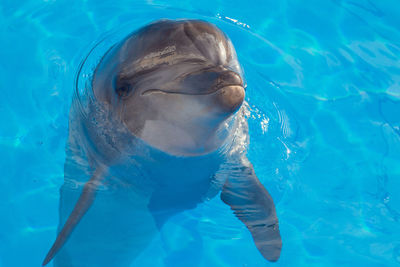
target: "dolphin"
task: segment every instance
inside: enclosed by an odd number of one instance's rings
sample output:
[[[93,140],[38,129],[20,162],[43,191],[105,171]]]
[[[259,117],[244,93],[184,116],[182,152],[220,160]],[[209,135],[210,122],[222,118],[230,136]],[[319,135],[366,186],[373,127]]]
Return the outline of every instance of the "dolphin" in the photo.
[[[198,204],[219,194],[222,201],[228,205],[250,232],[257,248],[265,259],[273,262],[279,259],[282,246],[278,220],[273,199],[257,178],[253,166],[246,156],[249,140],[244,101],[245,93],[243,74],[232,43],[226,35],[213,24],[199,20],[159,20],[139,29],[111,47],[102,58],[93,73],[87,106],[83,106],[77,95],[72,101],[69,119],[69,135],[66,147],[66,159],[64,169],[64,183],[60,190],[60,221],[57,238],[43,261],[43,266],[48,264],[55,256],[55,266],[128,266],[170,217],[182,211],[195,208]]]

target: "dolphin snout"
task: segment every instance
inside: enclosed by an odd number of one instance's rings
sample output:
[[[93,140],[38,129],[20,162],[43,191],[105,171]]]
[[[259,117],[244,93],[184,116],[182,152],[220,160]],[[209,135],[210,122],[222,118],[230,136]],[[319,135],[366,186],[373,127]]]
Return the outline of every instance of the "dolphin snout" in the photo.
[[[239,85],[229,85],[223,87],[216,92],[216,101],[221,112],[228,114],[234,113],[235,112],[239,109],[243,102],[244,101],[245,93],[243,86]]]
[[[233,71],[222,68],[209,68],[186,75],[181,81],[180,79],[180,85],[170,86],[166,88],[153,88],[145,90],[142,94],[143,96],[152,94],[157,93],[178,94],[187,95],[207,95],[215,93],[223,88],[232,86],[237,87],[243,87],[243,81],[240,75]]]
[[[186,76],[183,82],[183,87],[186,94],[192,94],[197,95],[210,94],[215,92],[224,87],[229,86],[243,86],[243,82],[241,76],[235,72],[221,67],[214,68],[210,68],[199,71]]]
[[[234,85],[243,86],[243,83],[241,78],[240,75],[235,72],[231,71],[225,71],[221,73],[216,81],[215,87],[218,89],[219,89],[226,86]]]

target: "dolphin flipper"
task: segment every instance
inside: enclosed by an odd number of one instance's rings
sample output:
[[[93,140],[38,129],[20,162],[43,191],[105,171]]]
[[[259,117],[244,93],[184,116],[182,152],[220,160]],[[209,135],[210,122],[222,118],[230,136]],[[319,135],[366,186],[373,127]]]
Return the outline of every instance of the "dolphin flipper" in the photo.
[[[221,195],[223,202],[230,206],[236,215],[246,226],[249,230],[258,249],[266,260],[273,261],[278,261],[281,252],[282,242],[279,230],[279,225],[274,203],[272,198],[268,192],[260,182],[255,173],[252,164],[249,162],[234,169],[230,176],[225,183]]]
[[[91,206],[95,198],[97,188],[104,176],[104,167],[99,167],[95,169],[95,170],[90,180],[86,182],[84,186],[81,194],[74,208],[60,232],[58,234],[56,240],[43,261],[42,266],[44,266],[48,264],[67,241],[70,235],[81,219]]]

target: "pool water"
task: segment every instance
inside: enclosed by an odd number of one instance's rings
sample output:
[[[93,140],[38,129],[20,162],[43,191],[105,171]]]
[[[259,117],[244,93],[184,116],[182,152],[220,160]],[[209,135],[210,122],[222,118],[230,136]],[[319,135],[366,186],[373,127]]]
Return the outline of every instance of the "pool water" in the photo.
[[[55,238],[58,221],[59,189],[63,182],[63,168],[68,127],[68,113],[74,88],[74,79],[79,65],[94,44],[122,25],[133,25],[133,30],[159,18],[199,18],[215,23],[231,38],[245,72],[248,87],[246,97],[249,107],[250,146],[248,154],[260,179],[275,200],[284,247],[280,260],[272,264],[264,260],[257,250],[247,229],[217,197],[171,219],[149,246],[135,261],[132,266],[331,266],[400,266],[400,5],[395,1],[345,0],[219,1],[163,1],[159,0],[137,1],[22,1],[1,0],[0,5],[0,89],[0,167],[0,267],[19,266],[39,266]]]

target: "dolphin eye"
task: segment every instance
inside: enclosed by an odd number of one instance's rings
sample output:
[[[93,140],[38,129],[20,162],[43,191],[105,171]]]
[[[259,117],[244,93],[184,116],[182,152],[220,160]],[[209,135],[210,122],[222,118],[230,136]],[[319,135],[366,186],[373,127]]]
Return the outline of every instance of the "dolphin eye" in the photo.
[[[121,98],[124,98],[130,95],[132,91],[133,87],[132,86],[128,81],[116,81],[115,84],[115,91],[117,95]]]

